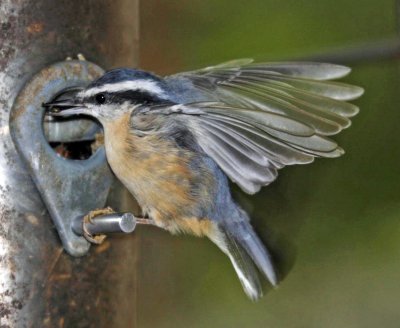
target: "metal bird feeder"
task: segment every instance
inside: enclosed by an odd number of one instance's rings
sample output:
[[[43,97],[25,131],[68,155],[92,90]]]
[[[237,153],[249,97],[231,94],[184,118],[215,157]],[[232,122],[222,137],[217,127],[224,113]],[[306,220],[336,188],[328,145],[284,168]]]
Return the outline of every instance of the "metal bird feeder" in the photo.
[[[99,128],[95,122],[85,119],[72,122],[43,122],[44,112],[40,102],[50,99],[65,88],[85,84],[103,73],[102,67],[109,68],[122,64],[135,67],[136,61],[138,14],[136,1],[104,1],[100,3],[87,0],[78,2],[41,0],[37,1],[25,0],[16,2],[8,0],[0,2],[0,259],[0,327],[133,327],[136,319],[135,294],[136,239],[116,237],[89,252],[85,257],[77,258],[69,255],[85,255],[89,249],[89,243],[83,238],[80,223],[85,212],[107,204],[119,211],[132,211],[135,204],[113,177],[106,163],[104,151],[101,147],[84,161],[65,159],[56,154],[48,142],[70,142],[92,141]],[[134,216],[124,213],[95,219],[87,228],[93,233],[112,231],[131,232],[135,227]],[[83,52],[93,63],[81,60],[63,61],[67,56],[73,56]],[[119,35],[133,36],[128,45],[121,45]]]

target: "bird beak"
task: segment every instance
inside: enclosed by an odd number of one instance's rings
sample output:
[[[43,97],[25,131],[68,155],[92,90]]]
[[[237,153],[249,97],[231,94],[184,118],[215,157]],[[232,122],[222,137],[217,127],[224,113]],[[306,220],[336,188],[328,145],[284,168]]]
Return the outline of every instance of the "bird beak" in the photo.
[[[47,114],[51,115],[52,116],[68,116],[81,114],[85,114],[87,108],[81,104],[76,103],[73,98],[70,100],[61,100],[44,103],[43,104],[43,108],[44,106],[47,110]]]
[[[58,94],[49,102],[44,103],[41,105],[47,109],[46,114],[53,116],[60,116],[64,117],[73,115],[86,114],[88,113],[88,109],[80,100],[76,95],[83,88],[70,88],[64,90]]]

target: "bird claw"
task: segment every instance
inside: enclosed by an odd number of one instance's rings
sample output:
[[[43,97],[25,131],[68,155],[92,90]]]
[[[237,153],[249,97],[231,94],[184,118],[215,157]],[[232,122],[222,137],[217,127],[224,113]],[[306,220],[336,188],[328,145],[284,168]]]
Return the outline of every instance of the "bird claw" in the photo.
[[[86,240],[94,244],[101,244],[106,239],[106,235],[103,234],[99,235],[93,235],[88,232],[87,228],[87,224],[92,223],[93,225],[93,218],[97,217],[98,216],[107,214],[111,214],[115,212],[111,207],[107,207],[102,209],[97,209],[89,212],[88,214],[84,216],[82,225],[83,235]]]
[[[86,61],[86,59],[82,53],[78,53],[77,55],[77,59],[80,61]]]
[[[77,56],[76,56],[79,61],[86,61],[86,59],[83,54],[79,53],[78,52]],[[70,56],[67,56],[65,59],[65,61],[70,61],[74,59]]]

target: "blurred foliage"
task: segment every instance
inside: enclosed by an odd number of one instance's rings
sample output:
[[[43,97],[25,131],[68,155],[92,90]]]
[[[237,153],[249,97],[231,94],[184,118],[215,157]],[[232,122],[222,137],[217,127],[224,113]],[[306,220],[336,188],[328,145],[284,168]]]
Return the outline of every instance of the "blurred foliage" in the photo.
[[[280,173],[278,180],[253,197],[234,191],[237,197],[251,213],[258,231],[274,251],[283,273],[290,270],[278,289],[271,291],[257,304],[247,300],[227,258],[208,241],[185,236],[175,237],[156,229],[140,228],[141,250],[138,316],[140,327],[325,327],[400,327],[400,283],[400,181],[399,166],[400,154],[399,65],[397,60],[356,65],[346,81],[363,86],[367,93],[357,102],[362,111],[353,121],[353,126],[335,138],[346,149],[346,155],[336,160],[318,160],[310,165],[285,168]],[[141,2],[141,67],[163,74],[200,67],[239,57],[254,57],[259,60],[280,60],[314,54],[334,48],[396,36],[395,1],[349,0],[263,0],[233,1],[223,0],[167,1],[146,0]]]

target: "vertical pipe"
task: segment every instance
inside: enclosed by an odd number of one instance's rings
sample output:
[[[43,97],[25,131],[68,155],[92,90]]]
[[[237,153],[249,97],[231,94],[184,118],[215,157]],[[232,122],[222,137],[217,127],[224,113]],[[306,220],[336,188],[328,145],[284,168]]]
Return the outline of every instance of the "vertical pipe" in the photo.
[[[59,239],[38,193],[17,154],[9,134],[9,113],[17,93],[33,74],[49,64],[80,53],[90,60],[107,69],[117,66],[136,66],[138,41],[138,0],[82,0],[78,1],[62,0],[1,0],[0,5],[0,327],[134,327],[136,322],[135,247],[135,238],[116,238],[92,250],[88,256],[76,259],[63,252]],[[122,210],[129,208],[129,198],[115,197],[114,205]],[[116,187],[115,192],[123,193],[120,187]]]

